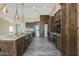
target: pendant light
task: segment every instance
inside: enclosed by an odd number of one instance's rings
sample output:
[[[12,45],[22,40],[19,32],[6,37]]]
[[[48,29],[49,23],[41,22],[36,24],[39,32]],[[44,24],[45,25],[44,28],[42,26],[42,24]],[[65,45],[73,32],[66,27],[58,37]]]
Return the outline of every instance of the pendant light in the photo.
[[[18,9],[17,3],[16,5],[16,10],[15,14],[14,19],[19,20]]]
[[[24,22],[25,22],[24,18],[23,9],[24,4],[22,2],[22,14],[21,21]]]
[[[0,10],[5,16],[8,12],[8,7],[6,3],[5,3],[1,6]]]

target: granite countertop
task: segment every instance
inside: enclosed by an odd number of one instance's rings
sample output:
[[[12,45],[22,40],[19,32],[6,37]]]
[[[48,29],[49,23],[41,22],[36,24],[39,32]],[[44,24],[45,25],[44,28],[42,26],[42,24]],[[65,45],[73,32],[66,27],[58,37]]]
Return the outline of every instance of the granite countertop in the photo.
[[[8,35],[0,36],[0,40],[3,40],[1,41],[5,40],[9,41],[7,40],[11,41],[16,40],[26,35],[24,34],[20,35],[12,34],[10,35]]]

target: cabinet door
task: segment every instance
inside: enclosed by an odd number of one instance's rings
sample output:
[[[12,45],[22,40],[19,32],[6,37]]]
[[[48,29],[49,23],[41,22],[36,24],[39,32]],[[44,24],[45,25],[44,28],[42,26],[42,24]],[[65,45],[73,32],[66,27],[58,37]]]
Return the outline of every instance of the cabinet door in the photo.
[[[77,54],[77,30],[73,30],[69,31],[69,46],[70,44],[69,49],[69,55],[72,56],[76,56]]]
[[[69,4],[69,55],[77,55],[77,4],[71,3],[73,4]]]
[[[66,4],[68,3],[64,4],[61,5],[62,9],[62,55],[77,55],[77,29],[78,31],[77,26],[77,4],[72,3]]]
[[[69,4],[69,27],[71,30],[76,29],[77,29],[77,4],[73,3]]]
[[[62,42],[62,49],[61,52],[62,50],[62,55],[66,55],[66,49],[67,37],[65,30],[66,20],[66,4],[63,4],[61,5],[62,9],[62,14],[61,27],[61,34],[62,38],[61,36]]]

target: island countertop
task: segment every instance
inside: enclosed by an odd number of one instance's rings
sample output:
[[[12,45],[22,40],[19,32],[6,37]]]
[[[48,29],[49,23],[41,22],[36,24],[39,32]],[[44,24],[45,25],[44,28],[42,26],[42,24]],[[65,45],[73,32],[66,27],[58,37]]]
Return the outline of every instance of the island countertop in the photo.
[[[31,41],[30,39],[32,38],[27,38],[28,34],[22,34],[20,35],[12,34],[10,35],[0,36],[0,56],[19,56],[23,55],[25,51],[29,45]]]
[[[6,40],[9,41],[7,40],[11,41],[14,41],[26,35],[24,34],[20,35],[22,34],[19,35],[15,34],[10,34],[12,35],[8,35],[0,36],[0,40],[2,41]]]

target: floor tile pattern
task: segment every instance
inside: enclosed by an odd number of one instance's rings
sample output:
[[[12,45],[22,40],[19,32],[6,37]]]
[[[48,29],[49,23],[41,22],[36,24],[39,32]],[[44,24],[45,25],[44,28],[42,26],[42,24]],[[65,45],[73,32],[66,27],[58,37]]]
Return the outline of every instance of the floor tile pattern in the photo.
[[[61,56],[61,54],[54,45],[55,44],[50,43],[47,38],[41,38],[43,37],[39,38],[33,38],[32,42],[31,43],[26,51],[23,56]]]

